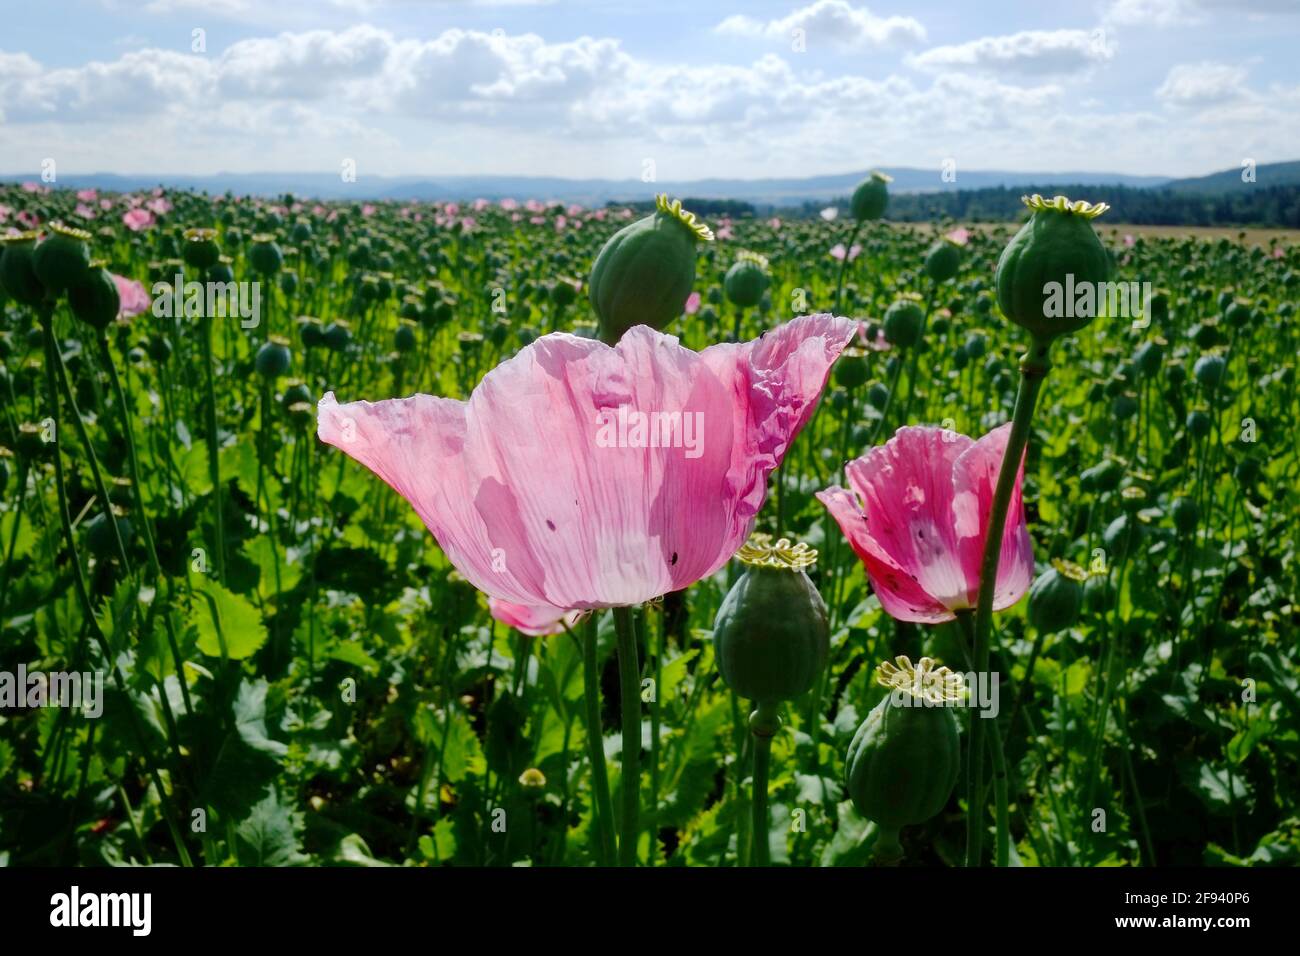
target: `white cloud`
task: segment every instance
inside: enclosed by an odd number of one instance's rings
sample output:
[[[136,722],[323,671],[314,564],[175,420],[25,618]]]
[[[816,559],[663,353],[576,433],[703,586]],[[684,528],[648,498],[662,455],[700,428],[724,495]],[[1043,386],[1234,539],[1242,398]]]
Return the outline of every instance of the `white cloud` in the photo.
[[[719,34],[792,41],[800,29],[809,49],[823,43],[842,48],[876,47],[924,41],[926,29],[915,18],[899,16],[878,17],[865,7],[854,7],[846,0],[818,0],[810,5],[795,11],[784,18],[764,21],[745,15],[732,15],[714,27]]]
[[[1245,68],[1228,64],[1204,62],[1192,64],[1180,64],[1171,68],[1162,84],[1155,92],[1157,98],[1170,105],[1196,107],[1242,98],[1249,95],[1246,85],[1247,72]]]
[[[914,67],[930,71],[969,70],[992,73],[1051,74],[1071,73],[1111,58],[1114,51],[1104,31],[1071,29],[1051,31],[1025,31],[1009,35],[985,37],[960,44],[935,47],[909,57],[907,62]]]

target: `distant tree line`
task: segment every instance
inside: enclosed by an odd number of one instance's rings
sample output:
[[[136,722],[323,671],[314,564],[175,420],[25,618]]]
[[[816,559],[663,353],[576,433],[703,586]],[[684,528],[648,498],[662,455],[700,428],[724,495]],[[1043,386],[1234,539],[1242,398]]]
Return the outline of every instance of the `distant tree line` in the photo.
[[[929,221],[948,218],[965,222],[1009,221],[1021,218],[1026,213],[1020,197],[1037,192],[1049,197],[1059,194],[1109,203],[1112,209],[1108,216],[1112,221],[1146,225],[1207,226],[1235,225],[1280,228],[1300,228],[1300,185],[1240,186],[1229,192],[1206,194],[1129,186],[1059,185],[1034,187],[997,187],[930,193],[892,194],[885,218],[897,221]],[[799,211],[799,215],[814,216],[828,204],[807,201]],[[834,203],[845,208],[847,199]]]

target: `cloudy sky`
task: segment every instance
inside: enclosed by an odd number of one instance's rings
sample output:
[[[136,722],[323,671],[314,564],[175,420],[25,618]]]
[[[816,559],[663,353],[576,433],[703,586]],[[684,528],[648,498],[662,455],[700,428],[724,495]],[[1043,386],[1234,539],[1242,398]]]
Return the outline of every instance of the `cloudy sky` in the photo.
[[[353,159],[359,175],[487,173],[638,178],[651,160],[658,179],[806,175],[857,170],[876,165],[989,169],[1194,175],[1256,161],[1300,160],[1300,0],[963,0],[739,2],[676,0],[45,0],[8,7],[0,37],[0,172],[31,172],[52,157],[60,172],[187,173],[336,170]]]

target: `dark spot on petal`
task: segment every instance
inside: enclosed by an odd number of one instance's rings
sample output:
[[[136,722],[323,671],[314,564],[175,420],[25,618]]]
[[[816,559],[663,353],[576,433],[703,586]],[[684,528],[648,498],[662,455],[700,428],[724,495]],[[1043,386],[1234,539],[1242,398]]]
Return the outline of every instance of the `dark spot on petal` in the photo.
[[[546,522],[547,525],[550,530],[555,531],[557,527],[551,519],[547,519]]]
[[[678,560],[678,553],[674,551],[671,557],[670,565],[675,566]]]

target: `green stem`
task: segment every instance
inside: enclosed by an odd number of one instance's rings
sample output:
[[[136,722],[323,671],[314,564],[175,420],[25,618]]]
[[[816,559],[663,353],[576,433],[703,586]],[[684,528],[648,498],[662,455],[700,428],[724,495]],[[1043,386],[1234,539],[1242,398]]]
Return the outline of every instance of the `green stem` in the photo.
[[[622,811],[619,851],[620,866],[635,867],[638,863],[638,834],[641,732],[640,674],[632,607],[615,607],[613,611],[616,633],[621,705],[622,743],[621,791]]]
[[[220,474],[215,405],[215,390],[213,382],[211,330],[212,326],[211,317],[205,314],[200,319],[201,327],[200,338],[202,353],[206,402],[205,419],[205,437],[208,450],[210,480],[212,485],[214,530],[216,553],[212,563],[213,571],[218,581],[223,583],[225,553]]]
[[[752,865],[757,867],[770,865],[770,852],[768,822],[768,785],[771,745],[772,738],[781,725],[775,701],[755,701],[755,711],[750,716],[750,728],[753,736],[752,811]]]
[[[1021,377],[1013,415],[1011,431],[1000,468],[985,535],[975,622],[974,651],[974,671],[977,676],[988,671],[992,625],[992,602],[1000,559],[1003,531],[1016,478],[1027,443],[1034,409],[1042,383],[1050,368],[1049,351],[1050,341],[1035,338],[1020,363]],[[968,761],[971,768],[971,784],[968,801],[966,866],[980,866],[984,821],[984,728],[977,709],[971,708]]]
[[[586,734],[593,784],[593,818],[598,837],[598,857],[601,865],[612,865],[615,855],[613,832],[613,812],[606,764],[600,715],[600,683],[597,662],[597,634],[596,613],[589,617],[585,639],[580,639],[583,652],[584,693]]]

